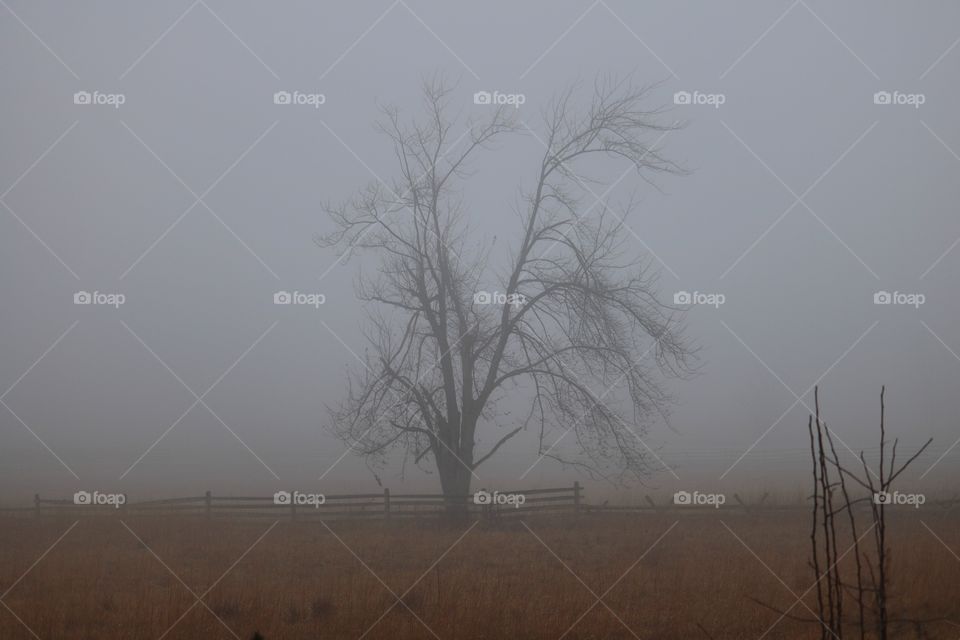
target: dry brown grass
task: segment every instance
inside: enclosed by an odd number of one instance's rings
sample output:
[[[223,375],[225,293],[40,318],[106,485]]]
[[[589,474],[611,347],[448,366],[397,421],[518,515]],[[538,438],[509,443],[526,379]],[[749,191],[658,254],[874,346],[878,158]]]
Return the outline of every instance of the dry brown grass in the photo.
[[[660,639],[759,638],[780,616],[754,603],[751,597],[785,609],[795,601],[787,587],[799,595],[810,587],[806,512],[769,511],[748,516],[731,512],[643,515],[589,515],[579,519],[532,517],[524,521],[543,543],[518,521],[476,526],[434,566],[430,567],[461,535],[466,527],[445,527],[433,522],[329,522],[332,532],[317,522],[281,522],[250,550],[272,523],[150,517],[123,521],[146,543],[142,544],[115,518],[85,518],[1,599],[12,611],[0,607],[0,639],[33,638],[25,623],[39,638],[157,640],[167,629],[169,639],[232,638],[247,640],[258,630],[266,640],[337,638],[438,638],[445,640],[509,638],[537,639],[650,638]],[[960,562],[921,524],[921,517],[954,551],[960,551],[958,519],[921,511],[898,513],[891,523],[894,617],[950,619],[926,625],[923,637],[910,625],[902,625],[892,637],[959,638],[960,622]],[[0,593],[8,589],[71,524],[72,520],[0,519]],[[815,625],[784,619],[765,638],[819,638]],[[423,575],[399,605],[380,579],[399,596]],[[630,568],[675,521],[675,527],[628,572]],[[759,560],[724,526],[724,522],[758,556]],[[187,587],[198,595],[210,590],[198,605]],[[810,617],[799,604],[792,614]],[[610,589],[599,605],[594,598]],[[813,607],[814,591],[804,601]]]

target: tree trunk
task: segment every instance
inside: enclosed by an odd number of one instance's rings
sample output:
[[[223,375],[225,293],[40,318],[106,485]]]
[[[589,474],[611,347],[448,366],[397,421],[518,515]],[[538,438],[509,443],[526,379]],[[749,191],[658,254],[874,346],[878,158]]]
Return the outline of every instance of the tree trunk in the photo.
[[[468,514],[469,504],[472,498],[469,494],[471,479],[470,472],[454,460],[454,465],[441,465],[440,477],[442,490],[446,501],[445,510],[446,514],[450,519],[459,520],[465,520]]]
[[[446,502],[445,510],[447,517],[453,520],[463,520],[467,519],[469,504],[472,499],[470,495],[471,478],[472,474],[469,466],[472,462],[473,455],[472,448],[468,451],[464,451],[454,443],[446,443],[450,448],[441,445],[435,456],[443,494]]]

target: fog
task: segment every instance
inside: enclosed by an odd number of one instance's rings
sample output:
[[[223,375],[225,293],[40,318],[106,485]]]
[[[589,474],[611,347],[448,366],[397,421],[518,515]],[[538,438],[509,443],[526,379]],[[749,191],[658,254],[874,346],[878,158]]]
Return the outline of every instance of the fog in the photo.
[[[843,456],[877,451],[880,386],[887,385],[887,427],[906,453],[935,438],[903,482],[932,491],[952,491],[960,471],[956,394],[960,380],[960,247],[960,129],[956,117],[960,99],[960,6],[953,3],[683,2],[311,2],[43,3],[7,0],[0,9],[4,98],[0,105],[0,298],[0,500],[9,504],[96,487],[144,497],[259,492],[307,486],[326,491],[439,488],[437,477],[399,459],[375,474],[328,431],[328,407],[344,399],[347,372],[361,368],[369,308],[353,294],[359,272],[377,267],[375,255],[345,261],[313,240],[332,228],[321,204],[346,201],[366,184],[399,174],[390,143],[374,126],[384,105],[395,105],[407,120],[423,116],[421,83],[440,74],[457,85],[450,108],[465,122],[490,112],[474,93],[523,94],[515,115],[535,132],[542,132],[542,108],[571,85],[588,98],[596,77],[629,75],[652,89],[650,108],[665,107],[664,121],[684,124],[661,141],[663,154],[687,168],[687,175],[658,175],[651,185],[614,160],[597,165],[615,203],[636,195],[642,203],[628,220],[631,248],[659,271],[659,297],[672,304],[676,293],[720,294],[686,312],[686,336],[700,348],[697,375],[667,382],[675,401],[669,419],[652,422],[644,436],[653,472],[645,486],[614,488],[539,457],[535,433],[524,434],[476,470],[475,486],[530,487],[587,483],[588,496],[622,500],[698,487],[790,494],[804,491],[808,461],[807,418],[819,383],[823,415],[843,443]],[[518,242],[520,194],[534,183],[544,146],[531,134],[513,137],[478,156],[461,195],[473,236],[506,254]],[[323,294],[323,305],[274,305],[277,291]],[[276,104],[276,92],[323,96],[321,104]],[[99,293],[104,304],[74,304],[76,292]],[[889,292],[891,304],[874,304],[877,292]],[[496,438],[480,428],[486,446]]]

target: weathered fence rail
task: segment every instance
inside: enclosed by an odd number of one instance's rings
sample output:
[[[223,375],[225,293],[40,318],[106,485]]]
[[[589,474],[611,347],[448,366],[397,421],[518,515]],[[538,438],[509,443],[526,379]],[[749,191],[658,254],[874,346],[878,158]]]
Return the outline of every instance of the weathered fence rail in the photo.
[[[566,487],[508,491],[479,490],[476,494],[457,496],[438,494],[392,494],[388,488],[379,493],[329,494],[302,503],[296,496],[321,496],[296,492],[279,492],[272,496],[215,496],[208,490],[204,495],[135,501],[125,500],[119,505],[82,504],[73,499],[35,497],[33,506],[0,508],[0,516],[18,516],[151,515],[171,515],[216,518],[263,518],[305,520],[329,518],[408,518],[438,516],[456,508],[470,517],[500,518],[533,512],[606,513],[712,512],[716,510],[750,512],[808,509],[810,504],[769,504],[766,495],[749,503],[733,492],[722,504],[679,504],[674,500],[660,498],[659,502],[646,495],[642,504],[628,505],[589,504],[584,502],[584,492],[579,482]],[[924,509],[951,510],[960,506],[960,495],[952,498],[925,502]],[[860,506],[870,508],[864,501]]]
[[[0,508],[0,515],[69,516],[98,515],[172,515],[210,517],[256,517],[304,520],[336,517],[341,518],[391,518],[437,516],[455,509],[474,517],[501,517],[537,511],[580,511],[583,493],[582,488],[578,482],[569,487],[508,491],[480,489],[476,494],[449,496],[441,494],[392,494],[388,488],[379,493],[333,494],[308,494],[297,491],[282,491],[270,496],[217,496],[208,491],[203,496],[194,496],[133,501],[124,496],[121,503],[115,499],[112,504],[97,504],[93,493],[81,499],[44,498],[37,494],[32,507]]]

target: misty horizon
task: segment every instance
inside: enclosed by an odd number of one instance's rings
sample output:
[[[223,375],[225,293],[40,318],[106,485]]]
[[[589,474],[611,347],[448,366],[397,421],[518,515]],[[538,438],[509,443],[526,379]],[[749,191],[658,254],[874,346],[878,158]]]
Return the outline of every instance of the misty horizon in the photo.
[[[624,238],[631,254],[650,264],[659,300],[682,308],[685,334],[698,349],[699,370],[687,380],[669,380],[670,415],[645,422],[650,477],[621,489],[540,456],[534,431],[525,432],[477,469],[473,486],[514,489],[585,484],[588,499],[626,503],[690,489],[793,496],[806,490],[810,454],[806,424],[818,383],[823,414],[850,454],[876,454],[880,388],[886,386],[887,429],[907,455],[935,439],[904,480],[912,488],[950,497],[960,476],[960,433],[953,401],[960,368],[958,275],[960,132],[955,119],[958,7],[938,4],[936,16],[901,6],[754,3],[737,16],[723,8],[564,2],[543,8],[500,3],[469,8],[409,2],[337,7],[336,18],[312,3],[278,8],[207,3],[147,7],[49,6],[14,1],[1,9],[7,85],[0,178],[2,273],[0,503],[29,504],[36,493],[57,498],[96,488],[147,498],[313,488],[326,492],[439,489],[438,478],[396,455],[373,472],[330,432],[329,408],[344,399],[346,377],[367,353],[368,306],[356,299],[355,279],[380,264],[370,255],[343,260],[314,241],[334,228],[322,205],[348,201],[366,186],[399,177],[389,140],[374,128],[385,105],[396,106],[404,122],[423,117],[422,83],[439,75],[450,80],[455,139],[499,104],[511,111],[524,130],[474,158],[461,195],[474,246],[489,246],[494,266],[516,249],[524,200],[543,154],[543,109],[571,87],[575,108],[587,105],[596,78],[629,78],[651,89],[643,104],[677,127],[656,144],[685,174],[638,175],[613,159],[589,167],[613,189],[579,194],[586,208],[602,194],[615,207],[637,198]],[[508,424],[477,431],[487,447]],[[516,395],[503,408],[513,416],[527,409]],[[499,295],[502,283],[487,278],[481,290]],[[275,294],[301,295],[278,305]]]

